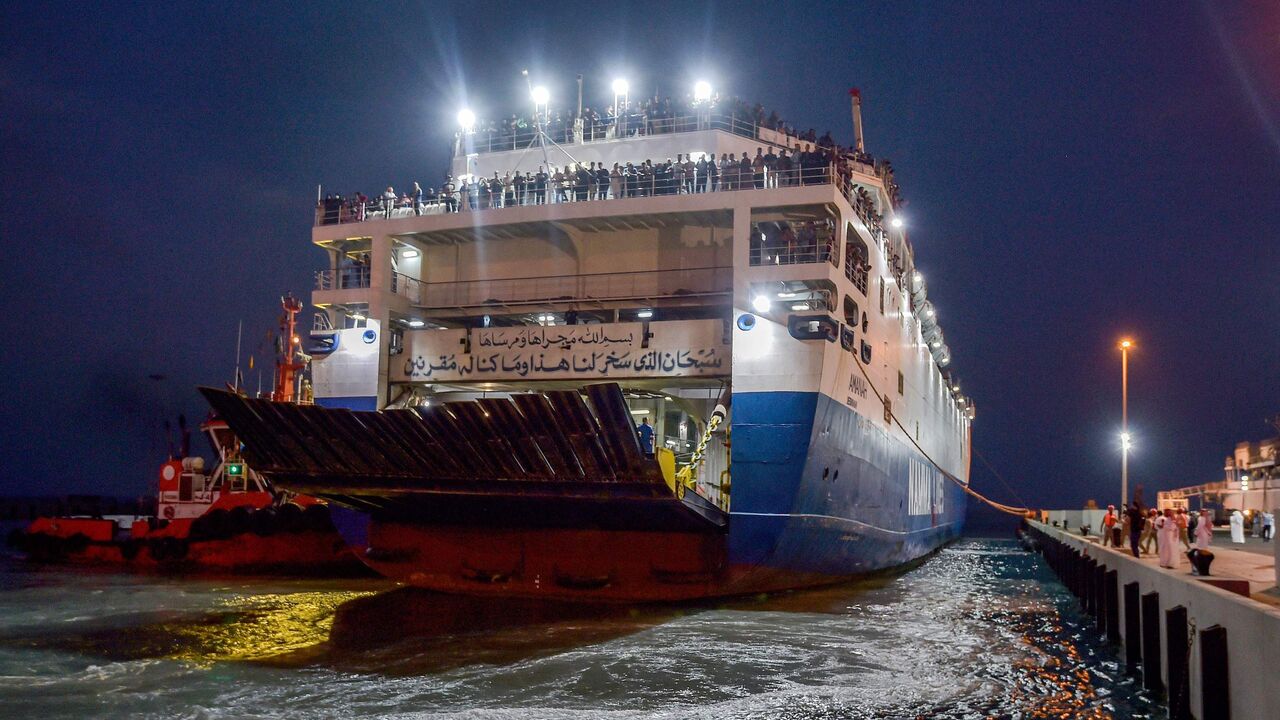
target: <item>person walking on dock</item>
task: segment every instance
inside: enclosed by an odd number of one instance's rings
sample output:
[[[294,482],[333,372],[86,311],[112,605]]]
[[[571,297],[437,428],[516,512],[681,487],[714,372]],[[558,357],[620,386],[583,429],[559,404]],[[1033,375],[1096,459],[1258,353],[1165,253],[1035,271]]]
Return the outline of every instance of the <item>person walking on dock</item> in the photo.
[[[1139,540],[1142,532],[1144,521],[1143,514],[1136,501],[1131,503],[1126,511],[1126,523],[1131,551],[1135,558],[1140,557],[1139,546]]]
[[[1230,517],[1230,522],[1231,542],[1238,544],[1245,544],[1244,529],[1244,519],[1242,513],[1238,510],[1234,510]]]
[[[1208,510],[1201,509],[1195,531],[1196,541],[1195,543],[1196,549],[1203,551],[1208,550],[1210,544],[1212,539],[1212,521]]]
[[[1150,554],[1150,544],[1157,539],[1157,529],[1156,525],[1157,513],[1156,509],[1149,509],[1142,527],[1141,550],[1141,554]]]
[[[1159,566],[1167,568],[1174,568],[1176,560],[1175,547],[1177,543],[1178,531],[1177,523],[1172,513],[1172,509],[1166,509],[1163,514],[1156,517],[1155,526],[1157,533],[1157,546],[1159,558]]]
[[[1115,540],[1113,529],[1115,528],[1117,520],[1114,505],[1108,505],[1106,513],[1102,521],[1103,528],[1102,537],[1102,545],[1105,547],[1109,545],[1118,546],[1118,544]]]
[[[1270,541],[1272,538],[1274,530],[1274,514],[1270,511],[1264,511],[1262,514],[1263,521],[1262,534],[1262,538],[1264,542]]]
[[[1178,508],[1176,512],[1175,519],[1177,526],[1179,539],[1185,550],[1191,550],[1191,544],[1189,540],[1188,527],[1188,516],[1184,508]]]

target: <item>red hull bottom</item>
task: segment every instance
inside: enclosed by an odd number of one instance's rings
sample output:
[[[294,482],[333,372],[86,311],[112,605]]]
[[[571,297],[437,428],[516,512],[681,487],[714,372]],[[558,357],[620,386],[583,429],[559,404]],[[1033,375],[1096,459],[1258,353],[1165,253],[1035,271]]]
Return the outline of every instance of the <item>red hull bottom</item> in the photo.
[[[621,531],[570,529],[501,529],[377,522],[370,525],[370,548],[362,560],[378,573],[414,586],[454,594],[616,602],[658,602],[683,601],[828,584],[845,580],[825,575],[804,575],[761,568],[737,568],[727,564],[726,537],[720,533]]]
[[[135,571],[171,571],[218,574],[282,574],[315,576],[368,574],[366,570],[335,532],[306,531],[265,537],[246,535],[228,539],[196,541],[179,545],[177,541],[171,541],[162,546],[152,544],[94,543],[72,548],[54,546],[28,551],[33,560],[114,567]]]

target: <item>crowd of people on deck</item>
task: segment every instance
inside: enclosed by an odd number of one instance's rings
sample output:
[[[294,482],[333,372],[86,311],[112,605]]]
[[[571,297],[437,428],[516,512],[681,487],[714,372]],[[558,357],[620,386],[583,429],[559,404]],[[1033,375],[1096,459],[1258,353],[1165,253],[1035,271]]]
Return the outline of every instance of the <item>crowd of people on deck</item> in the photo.
[[[852,168],[831,149],[819,146],[794,151],[757,148],[754,157],[743,151],[738,158],[723,152],[718,159],[709,153],[678,154],[674,160],[614,163],[611,169],[597,162],[546,167],[540,165],[536,172],[495,173],[487,178],[471,176],[458,180],[448,174],[439,189],[414,182],[410,191],[398,193],[391,187],[371,198],[361,192],[349,197],[331,193],[320,202],[320,224],[359,221],[379,216],[390,217],[397,208],[412,209],[414,215],[426,214],[429,206],[436,206],[431,212],[450,212],[554,203],[826,184],[839,181],[842,187],[850,188],[850,198],[865,221],[879,223],[870,194],[864,188],[852,186]]]
[[[596,162],[539,168],[535,171],[495,174],[491,177],[446,177],[440,187],[422,188],[416,181],[408,192],[389,187],[371,197],[360,193],[349,196],[332,193],[318,201],[318,224],[358,222],[373,218],[553,203],[834,183],[845,189],[854,209],[875,235],[885,234],[870,192],[851,180],[856,165],[869,166],[882,178],[891,204],[897,208],[902,202],[890,162],[837,144],[829,132],[798,131],[775,113],[734,98],[713,97],[706,101],[654,97],[624,104],[620,115],[611,105],[601,115],[587,106],[579,119],[576,113],[552,113],[545,128],[554,142],[571,142],[578,131],[584,140],[643,134],[657,134],[697,129],[696,118],[699,113],[730,121],[720,129],[761,140],[763,129],[780,133],[757,149],[754,157],[694,153],[670,159],[606,165]],[[532,140],[535,125],[532,117],[513,115],[503,120],[478,123],[479,132],[489,134],[489,149],[515,149],[521,138]]]
[[[1162,511],[1152,508],[1144,508],[1136,500],[1118,513],[1114,505],[1109,505],[1102,522],[1102,544],[1121,548],[1126,537],[1131,553],[1137,558],[1152,554],[1153,546],[1161,567],[1174,568],[1180,563],[1180,551],[1208,550],[1213,536],[1213,523],[1210,511],[1204,508],[1197,513],[1190,513],[1184,508],[1167,508]],[[1274,523],[1274,514],[1267,512],[1256,513],[1256,524],[1264,541],[1270,541]],[[1243,514],[1237,510],[1230,515],[1231,539],[1233,543],[1244,543]]]
[[[834,265],[838,260],[835,249],[837,238],[832,220],[827,219],[819,221],[770,221],[754,223],[749,246],[749,264],[754,265],[830,262]]]

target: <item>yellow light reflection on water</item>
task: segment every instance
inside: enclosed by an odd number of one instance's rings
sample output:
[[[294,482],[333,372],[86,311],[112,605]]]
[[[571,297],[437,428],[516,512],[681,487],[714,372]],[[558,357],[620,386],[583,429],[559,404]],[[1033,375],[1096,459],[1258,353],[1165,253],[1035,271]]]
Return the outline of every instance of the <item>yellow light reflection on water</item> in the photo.
[[[200,622],[163,623],[156,630],[171,635],[169,658],[199,664],[227,661],[260,661],[270,659],[283,660],[285,656],[315,648],[327,642],[338,606],[355,599],[373,594],[373,591],[324,591],[240,596],[225,600]]]

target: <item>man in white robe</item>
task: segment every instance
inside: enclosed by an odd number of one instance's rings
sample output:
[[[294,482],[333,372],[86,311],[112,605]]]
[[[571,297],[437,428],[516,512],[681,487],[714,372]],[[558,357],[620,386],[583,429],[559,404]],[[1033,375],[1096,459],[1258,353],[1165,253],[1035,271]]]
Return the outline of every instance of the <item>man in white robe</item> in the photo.
[[[1231,539],[1233,543],[1241,544],[1245,543],[1244,530],[1244,521],[1243,514],[1238,510],[1234,510],[1230,518],[1230,525]]]
[[[1177,557],[1175,553],[1175,548],[1178,542],[1178,527],[1171,510],[1166,509],[1164,513],[1156,518],[1157,544],[1160,567],[1174,568]]]
[[[1209,511],[1201,509],[1199,515],[1199,519],[1195,531],[1195,535],[1196,539],[1195,546],[1198,550],[1207,550],[1211,542],[1213,532],[1212,529],[1212,522]]]

